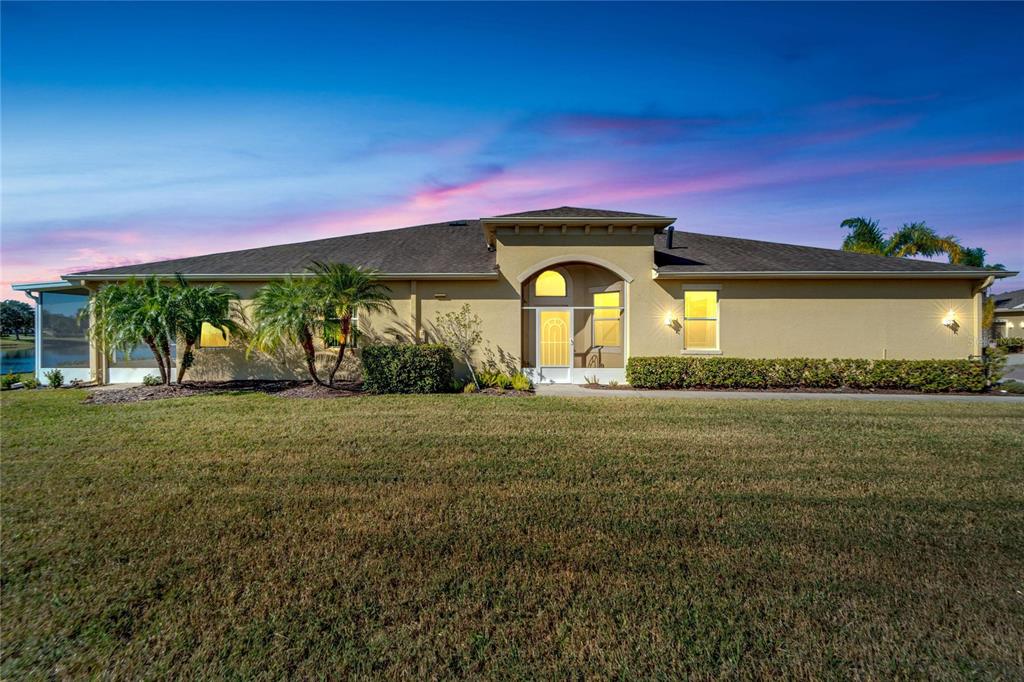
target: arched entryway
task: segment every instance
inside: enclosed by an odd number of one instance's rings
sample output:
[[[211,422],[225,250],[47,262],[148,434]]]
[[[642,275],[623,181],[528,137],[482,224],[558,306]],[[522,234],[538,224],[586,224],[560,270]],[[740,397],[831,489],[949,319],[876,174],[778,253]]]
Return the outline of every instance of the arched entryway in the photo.
[[[604,382],[611,380],[624,380],[627,337],[626,320],[627,281],[619,274],[605,267],[591,263],[569,261],[546,265],[522,281],[522,354],[524,370],[536,383],[582,383],[594,376]]]

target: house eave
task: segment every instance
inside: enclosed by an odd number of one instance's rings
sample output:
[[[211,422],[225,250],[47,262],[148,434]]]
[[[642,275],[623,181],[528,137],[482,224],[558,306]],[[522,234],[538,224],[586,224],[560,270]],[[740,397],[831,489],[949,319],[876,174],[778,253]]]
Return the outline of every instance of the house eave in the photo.
[[[956,271],[895,272],[891,271],[712,271],[690,272],[665,272],[655,269],[653,279],[675,280],[692,279],[830,279],[838,278],[847,279],[984,279],[990,277],[999,278],[1017,276],[1017,272],[1000,271],[996,272]]]
[[[38,282],[32,283],[12,284],[11,288],[16,291],[29,292],[62,290],[72,288],[78,288],[78,285],[64,279],[57,281]]]
[[[495,230],[500,227],[547,227],[551,226],[584,227],[588,226],[597,227],[625,227],[640,226],[652,228],[657,233],[673,224],[677,219],[673,217],[613,217],[591,216],[559,217],[527,217],[508,217],[482,218],[480,221],[487,245],[493,248],[495,244]]]
[[[283,273],[193,273],[180,275],[184,280],[205,281],[269,281],[290,277],[297,278],[312,277],[315,273],[305,272]],[[385,280],[495,280],[500,276],[497,272],[487,273],[457,273],[376,273],[376,279]],[[71,274],[61,276],[68,281],[120,281],[139,277],[177,278],[179,273],[132,273],[110,274],[91,273],[87,274]]]

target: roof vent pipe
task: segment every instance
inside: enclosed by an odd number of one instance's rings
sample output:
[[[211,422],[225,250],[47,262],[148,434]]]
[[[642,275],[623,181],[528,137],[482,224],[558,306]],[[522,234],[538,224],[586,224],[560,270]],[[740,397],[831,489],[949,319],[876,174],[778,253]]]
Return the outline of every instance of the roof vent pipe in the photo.
[[[674,225],[670,225],[667,229],[667,249],[672,249],[673,246],[675,227]]]

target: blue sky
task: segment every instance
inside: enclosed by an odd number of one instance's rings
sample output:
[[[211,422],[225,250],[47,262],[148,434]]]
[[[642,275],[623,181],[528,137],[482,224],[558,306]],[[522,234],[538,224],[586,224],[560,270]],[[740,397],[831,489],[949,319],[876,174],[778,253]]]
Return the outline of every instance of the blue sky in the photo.
[[[990,260],[1024,270],[1024,4],[644,4],[4,3],[2,7],[2,283],[38,280],[89,267],[159,259],[434,221],[569,204],[677,215],[682,229],[834,247],[842,241],[841,219],[858,215],[874,217],[889,229],[917,219],[989,251]],[[1020,277],[998,288],[1024,287]]]

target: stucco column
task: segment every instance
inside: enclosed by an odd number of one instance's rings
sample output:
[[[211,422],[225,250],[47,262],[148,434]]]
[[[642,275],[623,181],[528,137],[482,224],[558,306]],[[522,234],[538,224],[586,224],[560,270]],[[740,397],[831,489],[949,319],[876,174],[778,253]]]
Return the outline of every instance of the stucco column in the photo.
[[[623,340],[623,368],[624,370],[630,356],[630,351],[632,331],[634,327],[632,320],[632,304],[630,294],[631,289],[629,280],[622,279],[623,287],[622,301],[624,309],[622,323],[624,327]]]
[[[419,343],[420,339],[420,318],[419,301],[417,289],[417,280],[410,280],[410,328],[413,336],[412,343]]]
[[[90,379],[98,385],[106,384],[106,368],[105,355],[101,346],[93,333],[93,329],[97,321],[97,317],[95,301],[96,291],[90,286],[89,293],[89,357]]]

